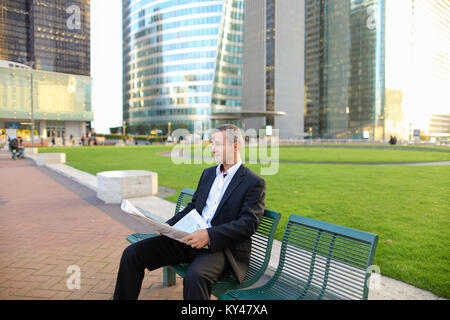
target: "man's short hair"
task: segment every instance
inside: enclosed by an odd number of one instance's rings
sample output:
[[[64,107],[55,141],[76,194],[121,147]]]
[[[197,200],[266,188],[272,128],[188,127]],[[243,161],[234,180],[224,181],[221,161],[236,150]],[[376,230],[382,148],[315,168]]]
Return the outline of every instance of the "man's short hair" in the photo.
[[[239,146],[243,146],[243,140],[241,130],[236,126],[232,124],[224,124],[215,128],[215,130],[223,132],[226,132],[226,138],[229,142],[233,143],[237,142]]]

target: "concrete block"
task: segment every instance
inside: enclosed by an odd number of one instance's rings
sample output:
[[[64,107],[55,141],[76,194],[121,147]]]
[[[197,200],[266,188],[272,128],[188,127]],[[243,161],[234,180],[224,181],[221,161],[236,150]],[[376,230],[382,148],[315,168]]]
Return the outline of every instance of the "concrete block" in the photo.
[[[38,154],[33,157],[35,161],[38,166],[44,166],[48,164],[56,164],[65,163],[66,161],[66,157],[65,153],[40,153],[42,154]]]
[[[107,203],[113,203],[118,204],[125,199],[143,197],[155,195],[158,191],[158,182],[157,173],[143,170],[124,170],[120,171],[108,171],[97,173],[97,197]]]
[[[24,148],[25,153],[24,151],[24,153],[25,155],[38,154],[38,148],[34,147],[28,147]]]

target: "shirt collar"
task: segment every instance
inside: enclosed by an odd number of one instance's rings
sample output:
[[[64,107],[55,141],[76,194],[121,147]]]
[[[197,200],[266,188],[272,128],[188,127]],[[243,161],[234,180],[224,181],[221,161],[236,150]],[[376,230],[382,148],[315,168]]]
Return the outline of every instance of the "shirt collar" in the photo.
[[[216,169],[216,176],[221,175],[219,174],[227,173],[227,177],[228,177],[232,178],[236,172],[239,168],[242,163],[242,162],[240,159],[239,161],[226,171],[224,172],[222,172],[222,164],[219,164]]]

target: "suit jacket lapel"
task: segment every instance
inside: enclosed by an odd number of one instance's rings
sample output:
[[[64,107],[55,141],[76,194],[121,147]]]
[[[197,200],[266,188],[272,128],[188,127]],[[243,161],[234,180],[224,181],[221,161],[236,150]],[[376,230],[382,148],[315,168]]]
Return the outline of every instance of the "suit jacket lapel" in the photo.
[[[201,204],[200,206],[203,211],[204,206],[205,207],[208,196],[211,188],[213,184],[216,177],[216,170],[214,169],[215,170],[210,170],[210,172],[206,178],[205,179],[206,181],[204,185],[203,183],[202,193]],[[199,212],[200,214],[202,213],[200,212]]]
[[[243,164],[242,164],[231,180],[218,206],[214,216],[211,222],[211,223],[219,216],[220,212],[221,209],[224,203],[228,198],[237,186],[243,181],[245,174],[245,168]]]

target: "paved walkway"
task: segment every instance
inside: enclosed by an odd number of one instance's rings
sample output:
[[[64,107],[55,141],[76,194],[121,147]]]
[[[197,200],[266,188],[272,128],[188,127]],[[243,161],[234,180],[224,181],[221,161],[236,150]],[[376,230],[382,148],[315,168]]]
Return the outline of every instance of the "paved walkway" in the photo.
[[[143,232],[135,221],[121,212],[118,206],[106,205],[98,199],[93,191],[55,173],[48,169],[35,166],[30,159],[13,161],[8,153],[0,151],[0,300],[15,299],[108,299],[113,293],[121,252],[128,244],[124,237],[133,232]],[[162,288],[162,269],[152,272],[147,271],[139,299],[182,299],[182,280],[178,281],[176,287]],[[72,265],[79,266],[81,273],[81,288],[69,290],[67,286],[67,279],[72,275],[65,272]]]

